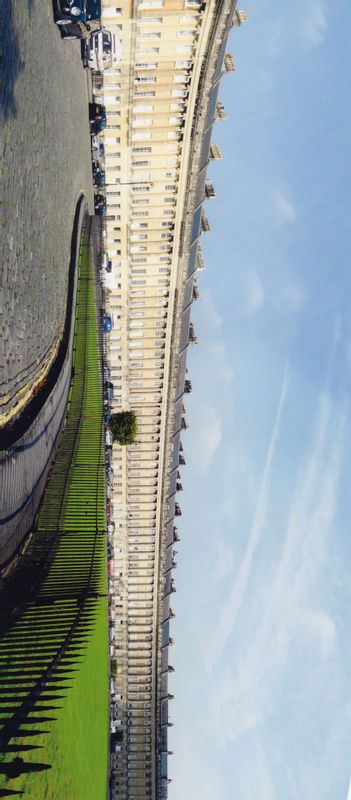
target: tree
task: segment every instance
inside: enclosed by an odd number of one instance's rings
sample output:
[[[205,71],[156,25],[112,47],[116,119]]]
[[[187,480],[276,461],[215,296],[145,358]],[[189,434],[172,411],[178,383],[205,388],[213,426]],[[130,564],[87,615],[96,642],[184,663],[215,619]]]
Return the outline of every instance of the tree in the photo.
[[[113,441],[117,441],[121,445],[126,445],[130,444],[135,440],[138,431],[136,415],[134,411],[125,411],[112,415],[109,424],[112,435]]]

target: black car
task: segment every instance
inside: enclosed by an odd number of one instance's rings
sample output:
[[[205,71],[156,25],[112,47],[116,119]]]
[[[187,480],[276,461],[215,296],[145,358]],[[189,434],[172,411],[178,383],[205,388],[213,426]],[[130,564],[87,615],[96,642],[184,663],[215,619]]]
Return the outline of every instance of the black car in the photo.
[[[105,173],[104,171],[97,162],[93,161],[92,167],[93,179],[93,185],[99,188],[104,186],[105,184]]]
[[[98,103],[90,103],[89,106],[89,117],[91,129],[91,133],[98,133],[102,131],[106,126],[106,111],[105,106]]]
[[[101,26],[101,0],[54,0],[55,18],[56,23],[60,26],[61,32],[63,38],[86,38],[93,31],[99,30]]]
[[[94,197],[94,204],[95,214],[102,216],[106,213],[106,199],[103,195],[99,194],[95,194]]]

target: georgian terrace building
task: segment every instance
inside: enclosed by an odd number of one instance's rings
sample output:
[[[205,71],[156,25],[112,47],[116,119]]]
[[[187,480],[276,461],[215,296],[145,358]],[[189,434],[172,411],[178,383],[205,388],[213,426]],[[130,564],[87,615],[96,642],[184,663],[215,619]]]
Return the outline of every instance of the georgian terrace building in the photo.
[[[107,279],[108,294],[107,307],[114,324],[107,343],[114,391],[113,411],[134,409],[138,419],[138,438],[130,447],[113,449],[113,513],[115,525],[114,590],[115,650],[118,666],[111,699],[112,746],[111,765],[111,797],[120,800],[166,799],[168,790],[169,673],[173,670],[169,663],[171,604],[178,529],[175,520],[181,513],[176,494],[181,490],[180,469],[185,462],[180,435],[187,424],[183,402],[192,385],[186,376],[187,347],[197,339],[190,317],[192,302],[198,298],[197,274],[204,266],[199,238],[210,227],[202,203],[215,195],[213,186],[205,179],[209,160],[221,158],[218,146],[211,144],[213,123],[227,116],[217,95],[223,73],[235,70],[233,59],[226,51],[229,30],[245,21],[245,14],[235,8],[237,0],[140,0],[103,0],[102,25],[115,33],[122,43],[119,67],[103,73],[101,87],[108,120],[104,134],[107,211],[104,224],[105,248],[114,268]]]

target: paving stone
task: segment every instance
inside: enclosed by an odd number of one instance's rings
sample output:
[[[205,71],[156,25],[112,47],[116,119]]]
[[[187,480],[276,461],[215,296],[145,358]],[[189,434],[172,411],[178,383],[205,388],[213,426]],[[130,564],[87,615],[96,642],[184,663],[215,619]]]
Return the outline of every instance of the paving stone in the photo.
[[[74,209],[79,192],[83,190],[92,209],[92,193],[87,83],[80,56],[80,43],[76,41],[62,41],[47,0],[3,0],[12,21],[6,31],[6,48],[0,39],[0,50],[3,54],[6,92],[0,109],[3,119],[0,134],[2,141],[3,204],[0,215],[2,219],[0,250],[0,286],[3,292],[0,326],[5,331],[0,340],[0,394],[7,388],[10,392],[35,379],[37,371],[61,328],[65,311],[67,276]]]

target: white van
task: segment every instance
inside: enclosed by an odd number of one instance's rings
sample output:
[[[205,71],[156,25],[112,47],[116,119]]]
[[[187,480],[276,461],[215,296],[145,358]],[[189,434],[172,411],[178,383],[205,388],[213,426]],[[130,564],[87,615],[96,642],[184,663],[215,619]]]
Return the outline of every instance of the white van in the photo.
[[[122,43],[115,33],[102,29],[91,35],[86,43],[85,50],[85,63],[93,70],[100,72],[114,68],[117,66],[121,58]]]

